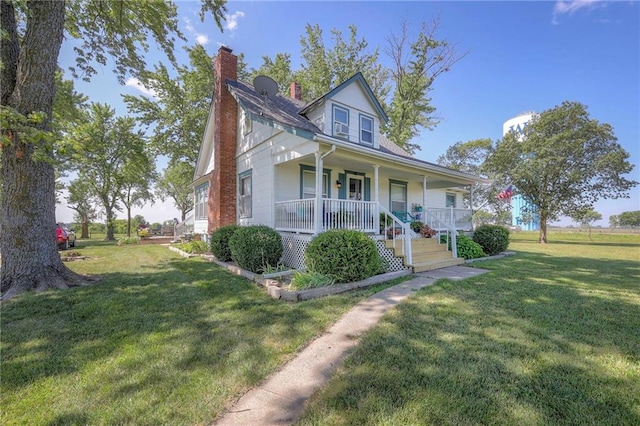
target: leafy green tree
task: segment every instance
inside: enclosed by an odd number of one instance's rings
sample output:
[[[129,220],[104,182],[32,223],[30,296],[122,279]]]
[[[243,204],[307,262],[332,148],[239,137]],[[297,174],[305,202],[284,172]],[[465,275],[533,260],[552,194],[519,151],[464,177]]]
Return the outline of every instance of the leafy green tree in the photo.
[[[133,229],[137,229],[142,225],[149,225],[144,216],[140,215],[135,215],[131,220],[131,228]]]
[[[121,209],[121,202],[126,198],[129,208],[136,200],[132,193],[144,188],[143,180],[148,176],[148,168],[151,161],[145,149],[145,140],[141,131],[134,131],[135,122],[132,117],[122,118],[115,118],[115,111],[105,104],[94,104],[90,106],[85,123],[77,127],[68,137],[73,152],[72,157],[74,165],[78,170],[78,178],[86,181],[102,206],[106,219],[107,227],[106,240],[114,240],[114,228],[115,212]]]
[[[494,143],[489,139],[478,139],[465,142],[458,142],[448,148],[446,152],[437,159],[438,164],[454,170],[461,171],[476,175],[483,175],[482,167],[487,156],[491,151]],[[500,189],[504,187],[504,182],[492,181],[491,185],[481,183],[473,185],[473,205],[470,205],[469,197],[465,197],[465,203],[471,208],[475,210],[489,209],[495,211],[500,211],[504,210],[504,203],[498,202],[496,196]]]
[[[458,53],[455,45],[443,40],[437,40],[436,34],[440,26],[438,17],[428,24],[423,22],[420,30],[415,39],[409,41],[409,29],[406,21],[401,23],[401,31],[399,35],[393,34],[387,38],[388,44],[386,52],[392,61],[391,75],[394,85],[393,96],[388,108],[389,123],[381,130],[395,143],[410,153],[420,149],[420,145],[411,143],[412,139],[418,135],[422,129],[431,129],[435,127],[439,120],[435,113],[436,109],[432,104],[431,99],[428,95],[436,78],[443,73],[450,71],[451,67],[466,55]]]
[[[5,200],[10,193],[13,202],[2,202],[0,217],[0,239],[1,267],[0,289],[3,298],[9,298],[29,289],[63,288],[82,283],[82,278],[69,270],[61,261],[54,238],[42,238],[43,235],[55,235],[55,180],[53,158],[55,139],[50,133],[58,57],[66,28],[66,37],[82,40],[81,46],[75,48],[77,61],[71,72],[88,80],[96,72],[95,65],[106,66],[108,58],[112,58],[115,74],[121,82],[126,74],[137,76],[146,68],[142,52],[148,51],[150,39],[174,62],[174,36],[185,39],[179,31],[176,6],[170,1],[128,2],[110,0],[52,1],[37,1],[1,0],[0,5],[0,63],[0,99],[3,127],[0,133],[2,148],[0,173],[2,185],[0,199]],[[202,0],[201,19],[208,13],[212,14],[219,28],[226,12],[225,0]]]
[[[194,204],[193,190],[191,184],[194,172],[194,166],[186,162],[178,162],[171,165],[166,169],[156,185],[156,193],[159,197],[163,201],[170,197],[174,200],[174,204],[181,212],[181,221],[185,221],[187,213],[193,210]]]
[[[147,201],[154,202],[154,195],[152,191],[153,182],[157,180],[157,174],[155,170],[155,164],[154,160],[146,150],[145,147],[142,147],[142,154],[132,156],[123,168],[123,180],[122,191],[120,195],[120,200],[126,211],[127,217],[127,224],[126,235],[130,238],[132,226],[131,211],[133,207],[143,207]]]
[[[547,243],[547,223],[562,216],[570,216],[591,208],[599,198],[612,199],[628,196],[628,190],[638,183],[623,177],[634,168],[627,160],[629,155],[618,142],[610,125],[601,123],[589,116],[585,106],[576,102],[565,101],[560,105],[543,112],[529,123],[521,137],[513,132],[506,134],[485,161],[485,166],[492,174],[513,184],[528,203],[536,207],[540,220],[539,243]]]
[[[309,101],[323,95],[358,72],[362,72],[364,76],[377,98],[384,103],[389,90],[388,71],[378,63],[379,52],[377,48],[371,53],[367,53],[368,43],[364,38],[358,38],[356,25],[349,26],[349,40],[345,41],[341,31],[337,29],[332,29],[333,47],[329,48],[325,46],[322,29],[318,24],[314,25],[306,24],[306,35],[300,39],[302,49],[301,56],[304,61],[300,70],[295,73],[295,80],[301,84],[303,99]]]
[[[619,225],[619,217],[616,215],[610,215],[609,220],[609,226],[612,228],[617,228]]]
[[[602,215],[598,212],[592,209],[584,209],[586,210],[578,211],[574,212],[571,218],[581,226],[588,229],[588,234],[591,241],[591,233],[592,225],[594,222],[602,219]]]
[[[623,212],[618,217],[618,222],[620,227],[640,227],[640,209],[635,211]]]
[[[135,114],[151,133],[151,144],[157,153],[167,156],[173,161],[188,161],[195,164],[211,104],[213,94],[212,90],[214,77],[212,57],[209,56],[201,45],[187,49],[191,67],[185,66],[177,67],[175,77],[164,64],[158,64],[153,72],[144,73],[144,85],[155,94],[154,98],[144,95],[137,96],[122,95],[130,114]]]
[[[87,181],[79,179],[75,179],[68,185],[68,198],[67,196],[68,207],[75,211],[75,215],[74,220],[81,226],[81,233],[80,238],[83,239],[89,238],[89,224],[93,221],[99,218],[99,213],[96,207],[97,201],[90,185]]]
[[[293,74],[291,70],[291,62],[289,53],[277,53],[274,60],[267,56],[262,57],[263,62],[259,69],[253,71],[252,76],[253,78],[258,75],[266,75],[272,78],[278,85],[280,92],[288,96],[291,94],[287,92],[290,88],[289,86],[293,79]]]

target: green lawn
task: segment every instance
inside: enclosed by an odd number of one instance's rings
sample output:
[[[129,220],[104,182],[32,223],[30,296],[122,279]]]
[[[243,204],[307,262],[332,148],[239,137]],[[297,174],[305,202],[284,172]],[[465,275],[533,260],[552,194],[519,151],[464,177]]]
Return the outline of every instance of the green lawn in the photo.
[[[76,250],[90,259],[67,263],[71,268],[81,273],[100,277],[100,283],[92,286],[39,294],[29,293],[1,303],[1,343],[0,425],[22,424],[37,425],[76,424],[108,425],[117,424],[209,424],[236,398],[275,370],[358,301],[382,287],[295,304],[274,301],[259,287],[199,258],[185,259],[159,245],[136,245],[117,247],[112,243],[80,240]]]
[[[473,264],[493,272],[458,282],[443,280],[421,291],[387,315],[373,331],[367,334],[327,386],[315,396],[299,424],[420,425],[426,424],[445,425],[636,425],[640,424],[640,235],[592,235],[593,242],[584,234],[550,233],[550,244],[538,245],[535,233],[513,233],[510,248],[518,253],[513,257]]]

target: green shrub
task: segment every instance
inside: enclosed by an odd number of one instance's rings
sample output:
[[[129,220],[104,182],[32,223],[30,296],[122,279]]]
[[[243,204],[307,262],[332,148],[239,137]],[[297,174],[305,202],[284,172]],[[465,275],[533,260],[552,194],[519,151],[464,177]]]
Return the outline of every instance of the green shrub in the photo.
[[[277,267],[283,252],[282,240],[280,234],[268,226],[262,225],[252,225],[254,226],[239,227],[233,234],[229,240],[229,244],[232,259],[242,268],[259,274],[270,267]]]
[[[362,280],[377,274],[381,268],[379,255],[374,241],[363,233],[353,230],[336,229],[324,232],[316,236],[310,243],[305,255],[306,268],[311,272],[316,272],[334,278],[336,282],[343,283]]]
[[[117,245],[120,246],[125,245],[138,244],[139,242],[139,238],[135,237],[124,237],[119,239],[118,238]]]
[[[212,232],[210,242],[210,249],[212,254],[219,260],[223,262],[227,262],[232,260],[231,251],[229,245],[229,240],[239,227],[238,225],[233,224],[231,225],[223,226]]]
[[[192,241],[187,242],[174,245],[182,251],[186,253],[193,254],[201,254],[209,252],[209,247],[206,242],[200,241]]]
[[[294,290],[300,290],[333,285],[335,283],[335,279],[326,275],[321,274],[316,272],[296,272],[293,277],[289,285],[289,289]]]
[[[470,238],[465,235],[457,235],[456,240],[457,256],[466,259],[472,259],[484,257],[485,255],[481,246]],[[444,244],[447,243],[447,235],[440,235],[440,242]],[[451,250],[451,239],[449,239],[448,244],[448,249]]]
[[[473,236],[473,241],[477,242],[482,248],[485,253],[490,256],[497,254],[506,250],[509,244],[509,231],[506,227],[497,225],[482,225],[475,230]]]

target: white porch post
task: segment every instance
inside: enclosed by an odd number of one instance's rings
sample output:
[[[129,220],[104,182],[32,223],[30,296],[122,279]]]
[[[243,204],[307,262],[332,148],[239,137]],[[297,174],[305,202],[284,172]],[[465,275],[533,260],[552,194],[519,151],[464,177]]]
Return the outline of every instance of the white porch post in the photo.
[[[314,230],[315,234],[321,233],[322,227],[322,214],[321,210],[322,206],[322,191],[323,169],[323,159],[319,151],[315,153],[315,163],[316,171],[315,175],[316,179],[315,186],[314,219]]]
[[[473,185],[474,184],[470,185],[470,199],[469,201],[470,205],[469,205],[471,213],[471,229],[473,232],[474,227],[473,222],[473,212],[474,214],[473,205]]]
[[[425,218],[426,220],[427,202],[427,176],[423,174],[423,199],[422,203],[423,209],[423,222],[425,222],[426,224]]]
[[[374,197],[373,201],[375,202],[374,227],[374,230],[379,230],[380,228],[379,200],[379,165],[373,165],[374,169]]]

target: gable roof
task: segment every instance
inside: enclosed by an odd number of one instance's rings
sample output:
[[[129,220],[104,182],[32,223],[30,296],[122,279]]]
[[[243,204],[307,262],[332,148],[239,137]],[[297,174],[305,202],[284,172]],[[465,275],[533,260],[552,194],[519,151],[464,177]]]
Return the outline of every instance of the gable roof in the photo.
[[[360,71],[354,75],[322,96],[318,97],[303,108],[300,112],[300,114],[305,114],[320,103],[334,96],[348,86],[355,82],[359,82],[365,93],[376,110],[382,121],[386,122],[388,121],[388,117],[378,100]]]
[[[316,137],[345,148],[363,151],[394,158],[404,163],[437,171],[480,182],[488,182],[484,178],[464,172],[458,171],[433,163],[415,158],[415,157],[380,133],[379,148],[367,147],[337,139],[330,135],[325,134],[309,120],[303,114],[325,99],[330,97],[354,81],[361,81],[368,88],[366,82],[360,72],[330,92],[306,105],[303,101],[277,94],[268,98],[266,104],[264,100],[250,84],[244,82],[226,79],[226,83],[230,92],[241,108],[255,120],[269,126],[281,129],[304,138],[316,140]],[[369,88],[371,99],[379,106],[380,105]],[[386,113],[383,117],[387,119]]]
[[[252,119],[265,124],[272,126],[277,123],[281,125],[286,130],[290,132],[310,139],[316,134],[322,131],[305,117],[299,114],[300,110],[304,105],[304,102],[277,94],[264,100],[252,86],[246,83],[226,79],[228,89],[239,105],[246,113],[250,114]]]

